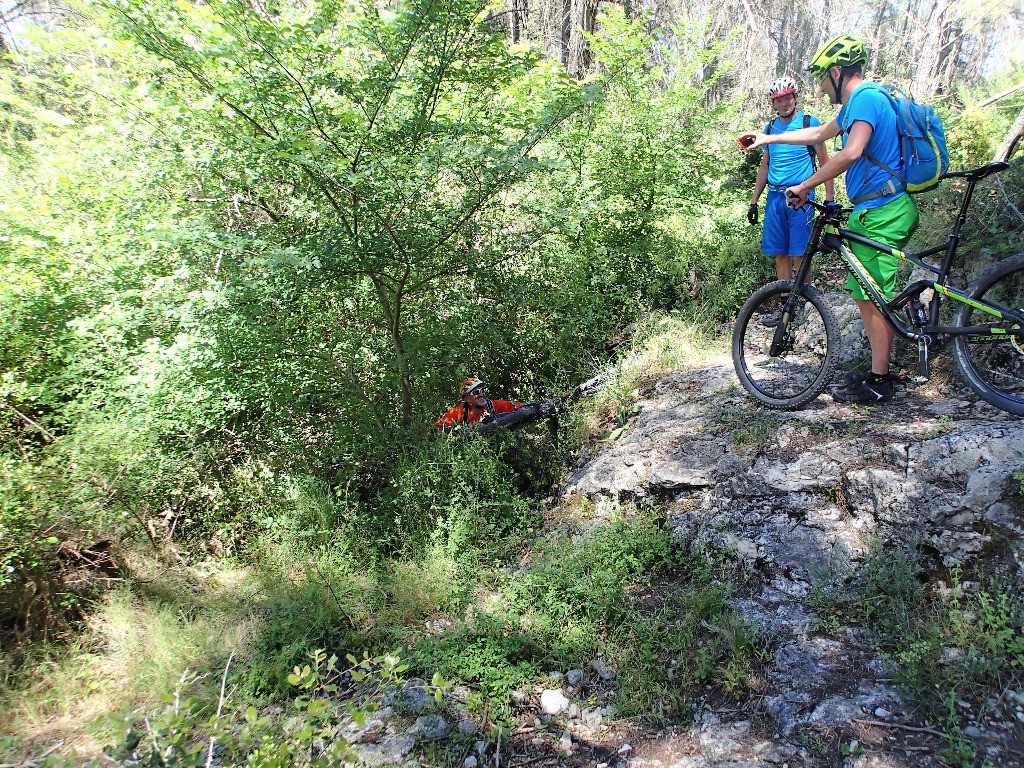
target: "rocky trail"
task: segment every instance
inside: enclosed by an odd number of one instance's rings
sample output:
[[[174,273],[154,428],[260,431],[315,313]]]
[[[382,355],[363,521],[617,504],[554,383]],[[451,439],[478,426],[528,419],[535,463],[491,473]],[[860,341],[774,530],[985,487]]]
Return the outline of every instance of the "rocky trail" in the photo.
[[[417,742],[474,744],[455,756],[448,750],[445,765],[592,766],[599,768],[811,768],[906,768],[971,765],[1013,768],[1024,766],[1024,685],[977,706],[961,701],[957,738],[968,740],[977,762],[954,762],[949,733],[924,719],[904,699],[864,629],[840,617],[819,616],[811,599],[814,582],[825,574],[855,570],[875,540],[885,548],[916,540],[934,565],[930,577],[941,588],[951,569],[1001,557],[1005,568],[1024,573],[1024,503],[1020,473],[1024,465],[1024,422],[984,404],[963,400],[966,391],[955,378],[899,387],[893,403],[876,408],[839,405],[825,394],[807,409],[790,413],[762,410],[738,388],[730,359],[725,355],[650,382],[628,427],[616,439],[587,450],[557,492],[567,510],[588,499],[586,520],[564,515],[558,524],[578,534],[625,503],[657,502],[674,534],[704,555],[736,563],[744,578],[729,603],[768,645],[755,694],[739,700],[709,688],[695,710],[692,726],[658,729],[614,717],[616,673],[597,658],[584,670],[552,670],[546,684],[514,695],[519,728],[509,735],[504,756],[478,732],[473,716],[460,705],[460,690],[453,691],[444,714],[436,713],[418,681],[408,682],[401,692],[407,731],[388,722],[389,709],[349,735],[368,764],[391,764],[408,758]],[[368,729],[376,734],[369,744],[360,734]]]
[[[1018,569],[1024,570],[1024,506],[1018,473],[1024,465],[1024,423],[985,404],[965,402],[961,382],[900,387],[893,403],[877,408],[840,405],[824,395],[806,410],[789,413],[763,411],[737,388],[730,361],[725,358],[663,378],[653,386],[631,428],[599,456],[585,457],[560,490],[563,497],[582,494],[598,504],[652,497],[666,503],[673,531],[703,549],[741,559],[748,577],[744,594],[733,599],[736,610],[773,641],[763,694],[752,702],[706,701],[691,728],[634,736],[628,754],[597,761],[617,765],[689,768],[844,764],[850,768],[939,765],[934,756],[948,746],[942,733],[919,721],[904,705],[879,656],[871,652],[862,629],[839,625],[826,633],[808,600],[814,577],[835,568],[855,568],[873,538],[892,545],[918,539],[940,570],[1012,551]],[[971,724],[963,729],[985,766],[1024,766],[1024,690],[1010,690],[982,713],[964,712]],[[825,755],[851,752],[841,763]]]

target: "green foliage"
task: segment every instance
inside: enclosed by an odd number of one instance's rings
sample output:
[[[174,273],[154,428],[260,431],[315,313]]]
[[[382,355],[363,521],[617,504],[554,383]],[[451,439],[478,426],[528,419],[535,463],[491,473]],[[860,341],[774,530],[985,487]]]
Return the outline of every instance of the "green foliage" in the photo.
[[[999,129],[1004,126],[995,126],[989,113],[978,111],[966,111],[947,128],[947,145],[949,149],[950,168],[956,170],[964,170],[982,165],[992,160],[996,149],[1001,140]]]
[[[464,681],[479,687],[481,700],[494,700],[499,703],[508,702],[512,691],[541,675],[543,661],[550,656],[544,639],[511,623],[508,617],[483,614],[472,621],[438,637],[422,641],[411,650],[409,657],[414,668],[424,670],[435,669],[447,677]]]
[[[399,683],[405,667],[397,656],[348,657],[350,667],[338,667],[338,657],[318,650],[310,655],[309,661],[295,665],[287,680],[297,694],[283,714],[277,715],[234,703],[226,688],[231,658],[225,667],[219,696],[211,699],[206,691],[190,696],[190,681],[183,680],[175,691],[163,697],[164,706],[154,711],[125,710],[110,714],[100,730],[109,744],[107,752],[113,759],[138,764],[185,766],[204,764],[215,758],[224,766],[250,766],[256,768],[284,768],[288,766],[341,766],[356,758],[349,745],[337,730],[342,719],[361,722],[373,711],[385,687]],[[342,707],[335,698],[344,686],[350,694],[352,687],[351,680],[360,687],[359,700]],[[436,676],[431,688],[440,698],[445,682]]]
[[[693,306],[687,314],[694,318],[716,318],[731,319],[757,286],[774,277],[774,267],[760,252],[759,230],[747,226],[741,206],[731,205],[717,210],[710,222],[703,222],[703,227],[693,227],[687,235],[686,251],[694,255],[696,284],[699,289]]]
[[[34,509],[31,500],[33,477],[32,467],[9,459],[0,464],[0,587],[6,587],[46,564],[52,556],[53,547],[60,539],[46,533],[46,522],[33,513]]]
[[[948,712],[951,718],[957,716],[955,702],[959,700],[984,700],[994,692],[999,692],[1024,680],[1024,609],[1017,598],[1021,586],[1018,579],[989,579],[984,584],[968,587],[955,580],[947,603],[934,603],[911,624],[912,630],[904,642],[895,645],[894,666],[897,680],[932,713]],[[951,697],[954,704],[946,706]]]
[[[921,579],[924,571],[923,555],[917,542],[910,542],[903,546],[886,546],[878,539],[871,539],[865,560],[855,569],[839,568],[828,574],[815,574],[812,586],[811,602],[826,619],[834,615],[848,621],[855,621],[880,631],[890,627],[904,626],[922,611],[926,603],[926,591]]]
[[[66,639],[80,618],[80,600],[93,595],[94,585],[78,583],[74,589],[65,583],[59,548],[63,531],[55,523],[55,518],[40,500],[48,496],[37,484],[45,481],[45,475],[29,462],[0,453],[0,651],[0,682],[21,662],[23,652],[34,642]]]
[[[673,587],[655,599],[655,609],[641,620],[623,624],[614,641],[620,661],[619,690],[618,701],[622,715],[650,718],[658,722],[676,722],[689,717],[695,699],[707,684],[717,684],[738,698],[746,695],[752,663],[761,656],[764,640],[727,605],[728,589],[695,569],[697,576],[689,584]]]
[[[581,536],[558,540],[546,545],[536,554],[531,569],[507,583],[506,596],[529,624],[550,635],[560,645],[564,644],[560,654],[578,652],[572,645],[577,637],[586,638],[593,626],[616,627],[627,617],[628,588],[637,581],[649,578],[678,561],[679,552],[670,532],[660,526],[656,510],[647,510],[632,519],[616,519]]]
[[[288,693],[288,671],[299,665],[317,648],[330,648],[333,652],[361,654],[366,648],[366,641],[355,624],[358,607],[347,603],[351,596],[344,589],[340,573],[330,571],[322,564],[317,567],[311,566],[295,584],[279,583],[273,585],[268,599],[260,606],[261,622],[251,645],[251,655],[246,664],[245,689],[256,696],[272,695],[280,698]]]
[[[760,450],[767,446],[773,440],[782,421],[776,414],[766,411],[753,415],[747,410],[737,408],[724,410],[721,416],[721,421],[730,428],[729,438],[732,445],[740,449],[748,447],[754,450]]]
[[[487,607],[462,628],[436,639],[425,639],[413,649],[412,657],[420,668],[438,668],[444,675],[481,683],[487,696],[504,700],[514,686],[539,673],[542,659],[555,659],[568,664],[580,664],[597,654],[602,634],[615,630],[634,615],[629,592],[634,584],[649,578],[675,563],[678,557],[670,532],[659,527],[654,516],[645,513],[632,520],[620,519],[598,527],[585,536],[553,541],[536,552],[528,570],[507,578],[500,588],[495,606]]]
[[[556,538],[535,552],[527,569],[510,578],[462,624],[436,638],[426,638],[414,647],[410,658],[417,669],[438,669],[447,676],[479,684],[482,701],[490,702],[490,714],[507,709],[509,692],[542,674],[546,665],[579,666],[600,654],[617,668],[618,707],[623,713],[668,721],[687,716],[696,693],[712,682],[739,696],[746,688],[751,664],[759,657],[762,641],[726,605],[727,592],[705,569],[690,561],[668,531],[661,527],[656,510],[641,510],[634,518],[616,518],[585,533]],[[683,565],[693,578],[664,592],[652,589],[653,582],[669,572],[677,579]]]
[[[963,700],[985,701],[989,696],[1024,679],[1024,608],[1018,598],[1021,586],[1018,576],[983,576],[979,582],[964,582],[954,570],[952,585],[939,594],[930,593],[921,580],[923,557],[918,547],[886,548],[875,541],[863,565],[851,575],[834,574],[832,579],[817,579],[811,596],[826,626],[838,626],[839,621],[858,620],[873,630],[880,646],[885,649],[894,676],[914,702],[933,716],[947,715],[950,739],[956,736],[959,720],[955,702]]]
[[[502,559],[517,550],[516,533],[536,520],[529,501],[517,493],[509,467],[497,458],[490,443],[484,440],[464,441],[439,437],[402,449],[394,456],[375,496],[356,521],[352,519],[353,535],[371,548],[368,553],[422,555],[432,544],[441,547],[452,559],[469,561],[481,555]]]

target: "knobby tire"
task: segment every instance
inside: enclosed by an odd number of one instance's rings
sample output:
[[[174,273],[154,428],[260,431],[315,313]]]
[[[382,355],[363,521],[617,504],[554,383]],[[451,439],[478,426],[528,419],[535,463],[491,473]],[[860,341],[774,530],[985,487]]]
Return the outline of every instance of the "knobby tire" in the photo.
[[[482,424],[477,428],[477,435],[486,435],[501,429],[513,429],[542,418],[540,408],[532,404],[527,404],[516,410],[505,414],[498,415],[490,421]]]
[[[1024,415],[1024,337],[1007,335],[959,335],[953,337],[953,358],[962,378],[979,397],[998,408],[1016,415]],[[966,291],[971,299],[983,299],[1024,313],[1024,253],[998,262],[975,280]],[[962,303],[954,314],[953,325],[959,327],[999,326],[995,318],[983,311]],[[1008,322],[1000,324],[1008,332],[1015,324]]]
[[[837,365],[841,335],[835,315],[825,303],[822,295],[815,287],[804,284],[799,294],[805,301],[792,318],[786,331],[788,342],[783,354],[773,357],[768,353],[777,329],[763,326],[761,320],[786,301],[792,289],[793,281],[785,280],[767,284],[754,293],[741,308],[734,328],[732,350],[734,366],[741,385],[756,399],[768,408],[782,410],[795,410],[807,405],[823,393],[831,381]]]

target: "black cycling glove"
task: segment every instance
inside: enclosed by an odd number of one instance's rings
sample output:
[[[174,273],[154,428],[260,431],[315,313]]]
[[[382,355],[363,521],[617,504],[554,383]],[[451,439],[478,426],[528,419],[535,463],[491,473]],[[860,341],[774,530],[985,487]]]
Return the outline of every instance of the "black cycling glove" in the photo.
[[[747,218],[749,224],[753,226],[758,224],[759,219],[759,215],[758,208],[757,204],[752,204],[748,207]]]

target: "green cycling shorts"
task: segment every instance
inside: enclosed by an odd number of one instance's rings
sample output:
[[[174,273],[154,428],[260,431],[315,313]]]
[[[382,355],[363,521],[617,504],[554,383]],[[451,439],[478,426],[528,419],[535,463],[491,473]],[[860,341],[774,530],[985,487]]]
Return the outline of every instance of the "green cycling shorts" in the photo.
[[[915,202],[908,193],[884,205],[874,208],[856,210],[851,214],[847,228],[851,231],[902,250],[919,225],[919,213]],[[850,243],[851,250],[876,282],[885,298],[891,299],[894,294],[897,270],[899,261],[897,257],[857,243]],[[855,300],[866,300],[868,297],[851,273],[844,286]]]

